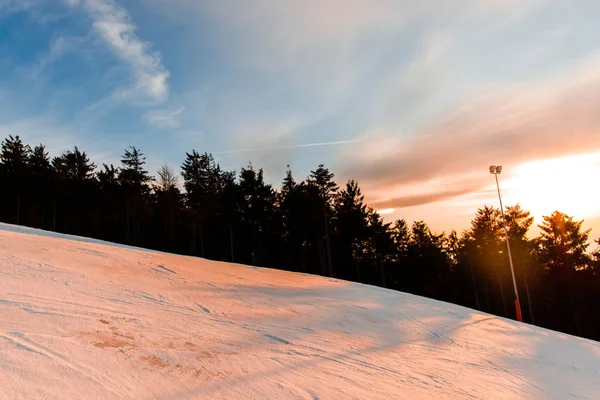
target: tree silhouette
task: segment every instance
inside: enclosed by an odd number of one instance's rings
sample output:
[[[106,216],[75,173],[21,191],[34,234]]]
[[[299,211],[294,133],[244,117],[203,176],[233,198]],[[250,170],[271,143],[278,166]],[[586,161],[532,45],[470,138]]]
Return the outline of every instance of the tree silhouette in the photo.
[[[537,254],[540,262],[553,278],[551,287],[555,298],[563,299],[563,302],[558,301],[554,303],[554,311],[563,315],[565,321],[571,313],[576,333],[581,336],[582,328],[580,320],[581,310],[587,308],[580,294],[581,286],[586,284],[582,281],[582,277],[587,275],[586,270],[591,269],[591,258],[586,252],[590,231],[581,231],[583,221],[574,221],[573,218],[555,210],[550,216],[543,217],[543,222],[539,227],[542,233],[537,241],[538,249]]]
[[[182,207],[182,196],[178,186],[178,180],[177,175],[172,168],[165,164],[157,170],[158,179],[154,186],[154,197],[155,207],[158,213],[163,216],[164,226],[164,234],[165,248],[172,251],[174,245],[175,233],[175,225],[179,215],[179,211]]]
[[[155,180],[145,168],[145,155],[134,146],[126,149],[118,166],[103,164],[98,169],[85,151],[75,147],[51,158],[42,143],[32,148],[15,135],[2,140],[0,148],[0,221],[25,225],[176,253],[328,276],[426,296],[503,316],[514,317],[507,305],[513,290],[501,214],[497,208],[485,206],[476,210],[469,228],[465,232],[435,233],[425,221],[409,222],[402,218],[389,222],[368,206],[357,182],[349,179],[340,189],[330,170],[321,164],[303,180],[296,179],[289,166],[279,188],[266,183],[263,170],[250,164],[237,172],[223,170],[211,154],[192,151],[185,154],[181,167],[181,182],[177,172],[166,164],[158,168]],[[524,305],[526,322],[593,339],[600,339],[600,310],[595,306],[600,300],[600,249],[589,249],[589,231],[583,230],[583,222],[557,211],[541,220],[539,238],[527,237],[534,222],[529,212],[518,205],[506,207],[506,220],[514,264],[516,283]]]
[[[323,269],[323,275],[333,276],[333,269],[331,255],[330,234],[329,236],[330,222],[330,218],[332,211],[332,201],[338,189],[338,185],[333,181],[334,175],[321,163],[316,170],[312,171],[307,180],[308,185],[316,189],[319,197],[319,200],[315,209],[317,213],[322,215],[322,221],[321,225],[323,230],[323,241],[318,242],[320,250],[323,255],[321,256]]]
[[[82,222],[91,216],[86,213],[90,210],[89,205],[95,197],[95,178],[94,171],[96,166],[88,157],[85,151],[81,152],[76,145],[73,150],[66,151],[52,160],[55,177],[54,185],[55,189],[55,196],[53,206],[53,230],[61,230],[66,229],[77,234],[89,234],[88,230],[90,226]],[[60,214],[62,225],[58,225],[58,218]]]
[[[14,200],[14,222],[19,225],[21,218],[21,206],[22,198],[27,187],[25,183],[26,174],[27,174],[28,161],[31,151],[29,145],[24,145],[19,136],[14,137],[11,135],[0,144],[0,162],[2,166],[7,192],[12,193]]]
[[[141,214],[145,211],[147,197],[150,192],[149,182],[153,179],[144,168],[146,162],[144,154],[134,146],[130,146],[130,150],[126,149],[121,160],[122,165],[118,172],[118,177],[122,193],[125,199],[126,212],[127,239],[129,244],[138,244],[140,241],[140,226],[142,218]]]

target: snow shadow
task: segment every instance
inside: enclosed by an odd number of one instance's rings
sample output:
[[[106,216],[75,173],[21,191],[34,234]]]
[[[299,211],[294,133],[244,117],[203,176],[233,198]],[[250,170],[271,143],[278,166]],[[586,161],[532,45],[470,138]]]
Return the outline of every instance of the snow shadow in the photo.
[[[199,395],[204,396],[227,389],[251,384],[263,379],[268,380],[293,372],[300,373],[317,368],[327,368],[332,365],[353,368],[359,367],[374,374],[381,373],[390,374],[401,383],[406,377],[400,368],[405,362],[401,356],[402,347],[410,345],[427,347],[452,346],[454,341],[448,336],[459,326],[463,327],[480,322],[473,315],[478,313],[466,308],[451,306],[432,300],[380,288],[340,281],[333,285],[316,286],[313,280],[310,286],[300,288],[281,287],[270,285],[249,285],[241,284],[220,289],[220,295],[242,301],[251,309],[257,304],[260,309],[289,310],[286,314],[249,315],[248,322],[241,328],[254,331],[252,335],[241,335],[239,343],[227,343],[234,347],[240,347],[251,353],[253,348],[266,346],[275,350],[281,362],[269,368],[205,385],[197,390],[168,394],[177,398],[192,398]],[[378,363],[381,353],[394,353],[392,362]],[[481,319],[491,317],[481,314]]]
[[[582,397],[589,389],[589,385],[581,385],[581,379],[599,387],[600,348],[598,344],[443,302],[371,286],[340,281],[319,286],[309,281],[306,287],[240,284],[219,289],[225,297],[243,300],[250,309],[257,304],[261,309],[290,310],[291,313],[251,316],[243,328],[255,331],[255,335],[247,335],[231,345],[251,350],[253,347],[270,346],[281,356],[273,367],[209,384],[191,392],[187,391],[171,395],[184,399],[249,385],[262,379],[271,380],[279,376],[322,368],[327,369],[340,367],[360,368],[374,374],[391,374],[400,386],[407,379],[403,349],[419,349],[434,355],[447,372],[456,368],[486,375],[493,374],[502,377],[498,385],[519,397],[528,392],[538,398]],[[460,382],[449,380],[432,372],[431,380],[451,386],[453,390],[460,390]],[[465,393],[465,397],[471,397],[471,393]]]

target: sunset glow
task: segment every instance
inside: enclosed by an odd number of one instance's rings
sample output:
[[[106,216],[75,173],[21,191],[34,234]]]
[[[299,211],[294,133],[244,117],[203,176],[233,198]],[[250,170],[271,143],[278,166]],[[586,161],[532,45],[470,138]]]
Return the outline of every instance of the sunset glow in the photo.
[[[377,210],[377,213],[381,215],[388,215],[394,213],[396,210],[393,208],[387,208],[389,209],[385,209]]]
[[[506,204],[512,204],[519,203],[528,210],[538,219],[545,215],[549,215],[556,210],[581,218],[595,217],[600,215],[600,190],[594,181],[600,171],[600,152],[580,155],[534,161],[523,164],[517,167],[512,177],[500,182],[502,190],[506,193]]]

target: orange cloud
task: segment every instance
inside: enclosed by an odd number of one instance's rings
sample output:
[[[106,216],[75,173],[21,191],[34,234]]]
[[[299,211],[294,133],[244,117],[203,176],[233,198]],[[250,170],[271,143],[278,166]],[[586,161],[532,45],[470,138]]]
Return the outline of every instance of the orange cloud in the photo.
[[[356,178],[370,195],[368,200],[381,207],[397,208],[429,203],[476,191],[490,184],[487,168],[492,164],[504,164],[506,173],[510,174],[511,166],[534,159],[555,157],[592,151],[600,147],[600,62],[593,62],[588,67],[575,70],[560,79],[532,84],[483,89],[471,97],[472,101],[454,109],[450,118],[409,136],[404,136],[392,130],[366,132],[357,138],[363,141],[360,145],[346,147],[340,152],[338,161],[342,176]]]

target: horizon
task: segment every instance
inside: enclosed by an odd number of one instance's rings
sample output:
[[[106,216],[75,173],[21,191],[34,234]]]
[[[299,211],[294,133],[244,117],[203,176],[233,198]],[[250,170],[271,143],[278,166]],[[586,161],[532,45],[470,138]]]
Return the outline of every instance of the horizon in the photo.
[[[265,171],[266,181],[278,188],[288,163],[298,181],[323,162],[342,187],[349,178],[358,181],[368,205],[381,211],[386,221],[404,217],[408,222],[423,220],[436,232],[467,229],[477,209],[486,205],[499,207],[495,182],[487,168],[494,163],[505,167],[499,180],[504,206],[519,203],[536,218],[530,234],[554,209],[585,221],[584,227],[592,229],[591,240],[600,237],[600,192],[588,177],[600,173],[600,121],[598,115],[600,75],[600,45],[594,41],[595,22],[600,16],[600,4],[586,0],[575,5],[549,0],[514,2],[466,0],[449,3],[378,1],[291,1],[283,4],[259,0],[252,1],[122,0],[0,0],[0,70],[6,78],[0,86],[0,137],[20,136],[26,144],[45,144],[53,157],[77,144],[97,165],[118,163],[122,150],[133,144],[146,154],[151,175],[165,162],[178,170],[187,150],[211,153],[224,169],[238,171],[250,161]]]

